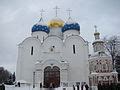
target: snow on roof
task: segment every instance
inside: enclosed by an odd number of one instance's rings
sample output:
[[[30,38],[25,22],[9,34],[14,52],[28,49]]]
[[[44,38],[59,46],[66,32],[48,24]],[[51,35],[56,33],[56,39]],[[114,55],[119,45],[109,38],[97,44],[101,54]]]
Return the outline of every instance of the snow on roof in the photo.
[[[28,83],[24,80],[19,80],[16,82],[24,83]]]
[[[93,44],[97,42],[102,42],[103,43],[105,42],[101,39],[97,39],[93,41]]]
[[[99,73],[93,72],[90,74],[97,74]]]
[[[95,53],[91,54],[90,58],[94,58],[105,57],[109,57],[111,56],[107,53],[109,52],[105,52],[100,51],[96,52],[93,52]]]

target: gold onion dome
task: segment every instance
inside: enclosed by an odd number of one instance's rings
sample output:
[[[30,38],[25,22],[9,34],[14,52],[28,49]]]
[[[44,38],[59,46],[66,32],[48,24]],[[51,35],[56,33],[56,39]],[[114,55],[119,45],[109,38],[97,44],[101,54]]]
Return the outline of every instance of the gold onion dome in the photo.
[[[48,22],[48,26],[51,27],[56,27],[54,28],[59,27],[63,27],[64,25],[64,21],[57,17],[54,18]]]
[[[100,33],[99,32],[95,32],[94,35],[100,35]]]

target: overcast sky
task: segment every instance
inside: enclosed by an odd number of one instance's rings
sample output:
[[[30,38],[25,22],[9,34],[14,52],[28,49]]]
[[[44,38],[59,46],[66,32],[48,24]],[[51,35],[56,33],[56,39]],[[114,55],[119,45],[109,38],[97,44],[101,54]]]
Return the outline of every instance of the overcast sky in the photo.
[[[120,35],[120,0],[0,0],[0,66],[4,66],[7,69],[13,72],[15,71],[17,58],[17,50],[18,44],[31,35],[31,29],[34,24],[39,21],[40,15],[40,10],[43,9],[45,10],[44,16],[43,17],[45,22],[49,21],[50,19],[54,18],[55,14],[55,10],[53,8],[57,5],[60,9],[58,13],[58,15],[62,20],[66,21],[68,17],[66,10],[69,8],[72,9],[71,17],[80,24],[81,28],[81,36],[86,40],[90,42],[92,42],[94,39],[93,35],[94,31],[94,25],[96,25],[98,26],[98,30],[101,34],[101,37],[115,35]]]

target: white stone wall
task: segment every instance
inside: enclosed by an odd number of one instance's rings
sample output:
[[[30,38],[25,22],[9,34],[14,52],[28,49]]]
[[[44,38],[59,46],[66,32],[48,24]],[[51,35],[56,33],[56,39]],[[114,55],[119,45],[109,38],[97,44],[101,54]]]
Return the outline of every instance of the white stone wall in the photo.
[[[65,39],[69,36],[74,35],[78,35],[79,37],[80,32],[76,30],[68,30],[69,31],[65,31],[63,34],[64,39]]]
[[[43,42],[48,35],[46,32],[40,31],[35,31],[37,32],[32,32],[31,36],[32,34],[32,37],[36,37],[36,38],[40,39],[41,42]]]
[[[49,35],[55,35],[61,38],[62,40],[63,37],[62,36],[61,27],[56,28],[52,27],[51,26]]]
[[[87,82],[88,77],[87,74],[88,76],[87,70],[88,72],[87,68],[84,67],[87,67],[88,53],[88,46],[86,42],[82,39],[82,37],[75,35],[76,36],[72,35],[74,36],[70,36],[67,38],[66,39],[64,43],[65,43],[64,56],[66,61],[67,60],[69,64],[69,73],[68,78],[70,82],[83,82],[83,81]],[[75,55],[73,52],[73,45],[75,45]]]
[[[40,50],[40,46],[41,44],[39,39],[31,37],[30,37],[26,39],[19,45],[19,49],[18,52],[19,50],[18,57],[17,70],[16,68],[17,72],[17,80],[24,80],[31,83],[33,79],[32,76],[33,78],[33,71],[35,66],[35,62],[39,59]],[[33,55],[31,55],[31,47],[33,47]]]
[[[36,32],[32,33],[32,37],[30,37],[24,40],[19,46],[17,69],[17,80],[24,80],[31,83],[33,82],[33,72],[35,72],[35,82],[38,83],[43,82],[44,78],[44,68],[51,65],[52,64],[59,67],[60,69],[60,81],[63,82],[73,83],[80,82],[87,82],[88,85],[88,78],[89,74],[88,67],[88,44],[80,35],[79,37],[79,33],[75,31],[76,32],[72,31],[77,34],[74,35],[71,33],[64,41],[59,36],[51,35],[47,37],[47,34],[42,32]],[[75,55],[73,52],[73,45],[75,45]],[[31,48],[33,45],[33,55],[31,55]],[[41,42],[44,35],[46,37],[42,43]],[[36,37],[38,34],[38,40],[37,37]],[[53,47],[54,45],[54,49]],[[61,34],[60,35],[61,37]]]

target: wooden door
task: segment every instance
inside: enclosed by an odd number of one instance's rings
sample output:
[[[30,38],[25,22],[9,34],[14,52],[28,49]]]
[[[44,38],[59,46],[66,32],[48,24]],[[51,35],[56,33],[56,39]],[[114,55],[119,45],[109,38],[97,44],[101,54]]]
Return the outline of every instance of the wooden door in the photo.
[[[44,71],[44,87],[47,88],[51,87],[55,88],[60,86],[60,68],[56,66],[51,67],[49,66],[45,68]]]

